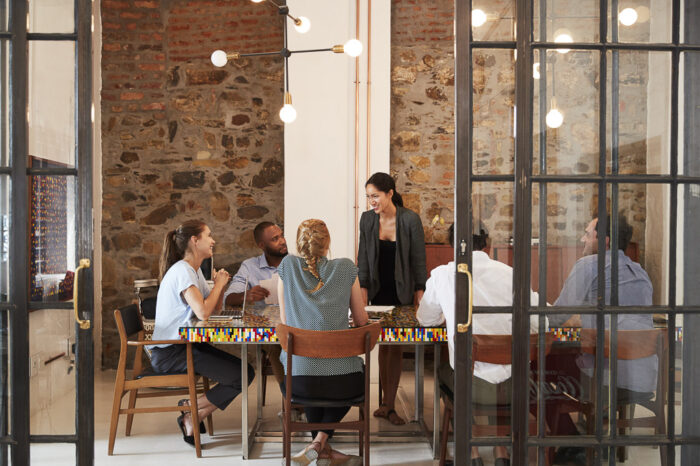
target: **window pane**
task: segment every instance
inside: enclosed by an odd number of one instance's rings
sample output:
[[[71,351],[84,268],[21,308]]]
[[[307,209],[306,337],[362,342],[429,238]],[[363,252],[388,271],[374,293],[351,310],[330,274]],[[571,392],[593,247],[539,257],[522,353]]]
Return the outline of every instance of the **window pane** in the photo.
[[[678,149],[679,155],[678,167],[679,173],[691,176],[700,176],[700,157],[696,156],[700,153],[700,134],[697,130],[700,126],[700,79],[700,52],[683,52],[680,57],[680,69],[679,84],[680,88],[679,117],[679,145]]]
[[[514,50],[505,50],[482,49],[473,51],[473,172],[477,174],[500,174],[513,173],[515,148],[514,127],[515,71]]]
[[[609,2],[608,19],[608,40],[612,42],[658,43],[666,43],[671,42],[672,22],[672,2],[634,2],[620,1],[618,2]],[[613,5],[617,5],[617,12],[615,24],[612,20]]]
[[[700,230],[700,184],[688,184],[678,186],[677,238],[676,297],[676,303],[691,306],[700,305],[700,258],[700,250],[697,246],[698,234]]]
[[[76,217],[75,206],[75,181],[74,177],[54,176],[31,176],[30,181],[30,297],[31,301],[40,301],[47,302],[72,300],[76,251],[75,221]]]
[[[75,0],[28,0],[29,16],[29,32],[42,33],[71,33],[75,31],[74,12],[74,8]]]
[[[0,40],[0,166],[8,166],[10,154],[9,149],[10,108],[9,101],[9,76],[10,72],[9,65],[9,41],[4,40]]]
[[[515,40],[515,4],[514,0],[476,0],[472,2],[472,33],[474,41],[510,41]]]
[[[75,44],[71,42],[60,42],[42,41],[29,43],[29,108],[28,112],[29,132],[29,155],[52,161],[63,167],[75,167],[76,140],[75,109]]]
[[[10,177],[6,175],[0,175],[0,302],[6,302],[9,298],[9,283],[10,261],[9,239],[10,233],[10,198],[11,190]]]
[[[607,172],[629,174],[666,174],[670,172],[671,78],[671,54],[663,52],[627,51],[608,52],[607,115]]]
[[[599,42],[599,28],[600,8],[598,0],[581,0],[577,1],[561,0],[535,0],[533,10],[534,16],[533,29],[535,41],[542,42]]]
[[[547,50],[546,55],[541,51],[535,51],[533,74],[534,78],[533,141],[534,173],[563,174],[589,174],[598,172],[599,158],[599,53],[594,51],[582,51],[570,50],[565,53],[561,53],[554,50]]]

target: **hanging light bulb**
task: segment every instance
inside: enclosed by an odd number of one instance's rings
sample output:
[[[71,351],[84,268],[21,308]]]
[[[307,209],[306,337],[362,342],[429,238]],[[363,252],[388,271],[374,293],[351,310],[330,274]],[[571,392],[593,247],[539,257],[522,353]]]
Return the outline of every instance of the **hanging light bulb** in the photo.
[[[302,34],[308,32],[310,29],[310,21],[307,17],[301,16],[299,16],[297,20],[298,21],[294,21],[294,27],[297,32]]]
[[[292,101],[291,94],[287,92],[285,93],[284,104],[279,113],[280,119],[285,123],[291,123],[295,121],[297,116],[297,112],[292,105]]]
[[[550,111],[546,114],[546,125],[551,128],[555,129],[560,127],[563,123],[564,117],[562,113],[558,109],[556,103],[556,98],[553,97],[552,100],[551,107]]]
[[[538,62],[534,63],[533,64],[533,78],[536,79],[540,79],[540,63]]]
[[[218,67],[222,67],[226,65],[228,60],[226,52],[222,50],[215,50],[211,55],[211,61],[213,65]]]
[[[479,9],[473,9],[472,12],[471,16],[472,26],[475,27],[479,27],[483,25],[484,25],[487,20],[487,16],[486,14],[483,10]]]
[[[631,26],[637,22],[638,18],[638,14],[636,10],[632,8],[626,8],[619,12],[618,19],[621,24],[625,26]]]
[[[361,54],[363,50],[363,46],[361,42],[356,39],[350,39],[344,44],[343,49],[344,52],[351,57],[357,57]]]
[[[561,29],[555,33],[554,43],[574,43],[573,39],[569,31],[565,29]],[[557,52],[561,54],[567,54],[571,49],[557,49]]]

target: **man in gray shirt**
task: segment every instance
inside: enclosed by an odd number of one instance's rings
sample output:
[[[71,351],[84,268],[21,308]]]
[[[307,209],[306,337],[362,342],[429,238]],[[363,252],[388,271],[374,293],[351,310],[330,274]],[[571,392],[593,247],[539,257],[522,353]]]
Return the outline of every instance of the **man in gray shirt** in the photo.
[[[576,262],[562,289],[559,298],[555,301],[554,306],[596,306],[598,293],[598,219],[594,218],[588,225],[581,240],[584,244],[583,257]],[[647,274],[640,265],[624,254],[633,233],[632,229],[624,217],[620,215],[618,225],[618,250],[614,252],[617,256],[618,302],[620,306],[652,306],[652,284]],[[647,358],[617,361],[617,380],[618,396],[621,400],[629,392],[653,392],[656,388],[658,361],[656,355]],[[575,363],[556,356],[547,358],[547,370],[548,374],[568,375],[578,378],[581,374],[573,374],[579,371],[589,377],[593,376],[594,358],[591,354],[581,354],[576,357]],[[618,330],[636,330],[653,328],[652,314],[619,314],[617,318]],[[611,260],[613,252],[610,248],[610,219],[608,215],[606,224],[605,281],[605,303],[609,305],[611,297]],[[574,435],[578,433],[567,414],[565,419],[559,418],[557,435]],[[577,316],[565,315],[549,315],[550,327],[564,327],[566,321],[575,320]],[[596,314],[583,314],[580,319],[582,328],[596,328]],[[605,328],[610,328],[610,315],[605,315]],[[553,420],[550,416],[555,414],[548,409],[548,423],[552,424]],[[604,373],[604,384],[608,384],[607,369]],[[606,370],[609,363],[605,360]],[[581,393],[571,394],[578,397]]]

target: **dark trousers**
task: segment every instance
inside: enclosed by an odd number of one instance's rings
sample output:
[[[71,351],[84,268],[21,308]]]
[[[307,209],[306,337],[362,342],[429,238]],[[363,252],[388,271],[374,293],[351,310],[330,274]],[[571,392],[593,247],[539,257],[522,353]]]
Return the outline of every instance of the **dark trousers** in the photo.
[[[341,400],[354,398],[364,394],[364,372],[357,372],[349,374],[326,376],[292,376],[293,395],[304,398],[328,400]],[[340,422],[352,406],[334,407],[313,407],[305,406],[304,411],[309,423],[333,423]],[[333,430],[323,430],[329,437],[333,437]],[[282,393],[287,393],[284,381],[282,387]],[[317,435],[318,431],[312,431],[313,437]]]
[[[241,382],[241,360],[237,357],[225,352],[205,343],[193,343],[192,348],[194,367],[196,373],[219,383],[206,393],[206,398],[214,405],[221,410],[225,409],[242,390]],[[156,372],[186,372],[187,368],[186,351],[186,345],[171,345],[163,348],[156,347],[152,348],[151,364]],[[251,383],[255,375],[254,368],[248,364],[248,383]]]

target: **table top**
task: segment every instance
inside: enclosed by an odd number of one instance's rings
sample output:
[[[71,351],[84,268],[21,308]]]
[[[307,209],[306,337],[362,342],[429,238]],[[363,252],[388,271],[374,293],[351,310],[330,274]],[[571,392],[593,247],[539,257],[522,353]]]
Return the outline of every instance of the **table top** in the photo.
[[[222,343],[273,343],[278,341],[275,332],[275,326],[280,322],[278,305],[259,307],[247,308],[242,318],[223,321],[201,321],[194,318],[186,325],[179,328],[180,337],[184,340],[195,342]],[[383,327],[379,339],[381,343],[423,344],[447,342],[447,331],[445,327],[421,327],[416,317],[416,310],[414,306],[399,306],[388,312],[369,312],[371,321],[380,323]]]

